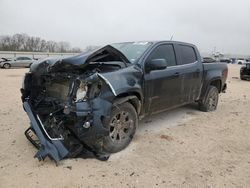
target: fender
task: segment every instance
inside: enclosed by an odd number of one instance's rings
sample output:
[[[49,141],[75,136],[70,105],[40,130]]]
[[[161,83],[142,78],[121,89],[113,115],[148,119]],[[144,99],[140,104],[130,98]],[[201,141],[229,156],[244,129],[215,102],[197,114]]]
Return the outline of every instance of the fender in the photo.
[[[137,96],[131,95],[129,96],[123,97],[115,99],[114,103],[112,104],[115,106],[116,106],[123,103],[130,101],[130,103],[134,106],[136,110],[138,115],[140,115],[141,110],[141,106],[142,106],[141,102],[138,98]]]
[[[122,94],[136,93],[139,94],[139,100],[143,101],[142,86],[142,80],[143,80],[142,76],[143,74],[140,68],[137,67],[137,65],[133,65],[123,69],[119,70],[115,72],[110,72],[106,73],[98,74],[109,86],[111,90],[116,97]]]
[[[222,73],[219,71],[214,71],[212,72],[208,72],[210,73],[206,75],[204,79],[204,82],[202,87],[201,94],[199,98],[199,100],[203,100],[203,99],[205,96],[207,92],[208,86],[211,85],[212,82],[218,80],[220,81],[220,85],[219,92],[220,93],[222,89]]]

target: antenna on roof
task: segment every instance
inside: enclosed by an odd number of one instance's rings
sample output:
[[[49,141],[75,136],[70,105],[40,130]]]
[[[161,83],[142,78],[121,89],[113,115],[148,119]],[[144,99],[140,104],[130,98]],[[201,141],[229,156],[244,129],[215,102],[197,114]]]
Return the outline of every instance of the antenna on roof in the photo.
[[[173,39],[173,34],[170,39],[171,42]]]

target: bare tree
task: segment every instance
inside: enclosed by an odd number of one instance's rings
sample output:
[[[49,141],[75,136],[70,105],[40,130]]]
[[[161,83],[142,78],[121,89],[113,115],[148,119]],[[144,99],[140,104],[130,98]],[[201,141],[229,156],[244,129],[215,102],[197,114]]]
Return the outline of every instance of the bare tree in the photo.
[[[38,51],[42,52],[46,52],[46,41],[44,40],[40,40],[40,42],[38,46]]]
[[[6,51],[13,49],[12,48],[12,44],[11,37],[7,36],[2,36],[0,43],[1,43],[1,50]]]
[[[47,41],[46,44],[46,50],[49,52],[55,52],[56,48],[56,42],[52,41]]]
[[[57,52],[64,52],[62,53],[67,52],[70,50],[70,44],[67,42],[62,41],[62,42],[57,43]]]
[[[81,49],[77,47],[73,47],[71,50],[72,53],[80,53],[81,51]]]
[[[99,46],[90,45],[86,47],[84,51],[85,52],[89,52],[97,49],[101,47]]]
[[[0,51],[19,51],[46,52],[59,52],[63,53],[68,52],[74,52],[78,53],[81,52],[81,49],[76,47],[75,48],[71,48],[69,43],[64,41],[60,42],[51,41],[47,41],[38,37],[29,36],[26,34],[16,34],[12,36],[0,36]]]

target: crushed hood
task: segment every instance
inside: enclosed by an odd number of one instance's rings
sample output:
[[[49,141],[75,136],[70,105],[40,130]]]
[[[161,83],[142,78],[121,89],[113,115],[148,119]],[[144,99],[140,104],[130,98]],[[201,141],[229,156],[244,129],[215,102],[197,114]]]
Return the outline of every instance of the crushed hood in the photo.
[[[41,68],[46,69],[46,72],[62,71],[67,70],[77,69],[81,69],[87,66],[89,63],[94,62],[101,62],[118,61],[123,62],[127,67],[127,64],[131,63],[120,51],[110,45],[108,45],[104,47],[87,53],[83,53],[75,56],[63,58],[51,58],[43,59],[42,61],[38,61],[32,64],[31,68],[31,72],[36,71],[41,71]]]

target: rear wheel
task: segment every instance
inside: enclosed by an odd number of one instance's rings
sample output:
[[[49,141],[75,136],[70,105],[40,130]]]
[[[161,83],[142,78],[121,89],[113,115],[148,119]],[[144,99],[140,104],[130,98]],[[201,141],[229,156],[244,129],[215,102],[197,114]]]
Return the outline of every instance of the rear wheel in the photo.
[[[110,118],[106,118],[104,121],[104,125],[109,131],[109,135],[105,137],[104,136],[103,145],[103,150],[104,152],[113,153],[120,151],[128,146],[132,139],[135,133],[138,122],[138,118],[137,113],[135,109],[132,104],[131,104],[127,102],[116,106],[114,106],[112,110]]]
[[[12,66],[8,63],[6,63],[2,66],[6,69],[8,69]]]
[[[199,109],[202,111],[207,112],[216,110],[218,104],[219,94],[218,89],[214,86],[209,86],[208,90],[204,99],[203,100],[199,102]]]

